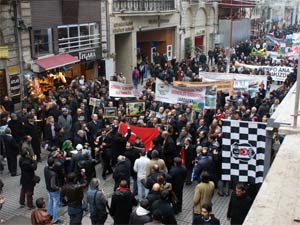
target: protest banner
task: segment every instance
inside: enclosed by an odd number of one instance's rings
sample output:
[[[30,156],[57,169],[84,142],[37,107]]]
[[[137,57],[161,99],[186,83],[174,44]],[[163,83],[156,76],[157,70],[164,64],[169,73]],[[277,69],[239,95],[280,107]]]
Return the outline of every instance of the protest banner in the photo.
[[[89,98],[89,105],[92,106],[93,106],[92,113],[93,114],[95,110],[96,107],[100,106],[101,102],[100,99],[96,98],[91,98],[93,97]]]
[[[215,88],[216,91],[221,91],[228,90],[228,92],[233,94],[233,88],[234,80],[214,80],[216,81],[202,82],[192,82],[178,81],[174,81],[173,84],[174,87],[211,87]]]
[[[114,97],[135,97],[135,90],[132,84],[126,84],[118,82],[112,81],[110,81],[109,84],[109,96]]]
[[[292,67],[280,66],[263,66],[262,68],[265,72],[265,73],[269,72],[271,76],[273,81],[285,81],[285,80],[289,74],[294,72],[294,69]]]
[[[192,105],[194,101],[199,101],[199,99],[204,99],[206,88],[207,87],[175,87],[159,79],[156,79],[156,87],[155,100],[167,103],[173,104],[180,103]]]
[[[265,73],[269,72],[272,77],[273,81],[285,81],[286,77],[291,73],[295,71],[294,70],[293,67],[279,66],[267,66],[249,65],[236,62],[235,65],[237,67],[244,67],[252,70],[256,69],[260,69],[264,70]]]
[[[200,76],[204,82],[209,82],[219,80],[234,80],[234,85],[233,83],[234,90],[239,90],[243,89],[244,90],[254,89],[258,90],[259,84],[263,83],[266,88],[267,84],[267,76],[257,75],[240,74],[230,73],[220,73],[204,72],[200,74]]]

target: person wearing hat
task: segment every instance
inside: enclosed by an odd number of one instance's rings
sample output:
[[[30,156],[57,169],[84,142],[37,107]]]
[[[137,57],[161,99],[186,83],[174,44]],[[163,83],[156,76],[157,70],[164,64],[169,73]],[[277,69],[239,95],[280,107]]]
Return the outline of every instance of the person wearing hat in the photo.
[[[140,201],[140,205],[131,213],[130,217],[129,224],[144,224],[152,221],[151,213],[149,209],[150,209],[149,199],[143,199]]]

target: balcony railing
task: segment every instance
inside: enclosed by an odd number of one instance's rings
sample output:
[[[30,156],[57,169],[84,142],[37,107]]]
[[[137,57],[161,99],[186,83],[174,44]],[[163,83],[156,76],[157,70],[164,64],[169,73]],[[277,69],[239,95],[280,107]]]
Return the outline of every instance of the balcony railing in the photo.
[[[145,13],[150,12],[161,12],[175,10],[175,0],[114,0],[113,3],[113,12],[116,13],[130,13],[141,12]]]

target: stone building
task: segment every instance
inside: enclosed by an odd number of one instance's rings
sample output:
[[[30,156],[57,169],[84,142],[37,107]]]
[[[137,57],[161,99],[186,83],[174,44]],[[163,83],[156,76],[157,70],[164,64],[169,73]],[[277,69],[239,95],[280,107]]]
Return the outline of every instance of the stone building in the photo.
[[[31,58],[30,47],[29,28],[31,24],[30,3],[28,0],[1,0],[0,3],[0,93],[1,101],[3,96],[7,95],[13,100],[15,104],[19,104],[23,96],[24,87],[23,84],[23,76],[29,68],[28,67]]]

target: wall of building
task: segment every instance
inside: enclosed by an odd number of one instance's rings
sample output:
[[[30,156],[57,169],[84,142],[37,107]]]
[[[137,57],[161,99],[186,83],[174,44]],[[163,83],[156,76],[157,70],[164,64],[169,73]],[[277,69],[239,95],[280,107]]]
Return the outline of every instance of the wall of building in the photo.
[[[0,59],[0,68],[1,72],[0,74],[2,83],[0,85],[0,89],[5,91],[1,91],[1,95],[8,95],[16,104],[16,109],[20,108],[20,102],[22,97],[23,91],[23,71],[27,69],[28,62],[31,60],[30,49],[30,43],[28,27],[31,25],[31,21],[30,2],[27,0],[23,0],[18,3],[15,8],[12,2],[2,2],[0,6],[0,46],[6,46],[8,49],[8,58]],[[19,19],[16,22],[15,18]],[[18,21],[23,21],[17,24]],[[6,87],[2,86],[6,85]]]
[[[238,43],[242,41],[249,40],[251,31],[251,24],[250,19],[242,19],[240,20],[234,20],[232,23],[232,43],[233,45]],[[231,20],[219,20],[219,33],[223,35],[223,40],[221,46],[226,47],[230,46],[230,42],[231,24]]]

